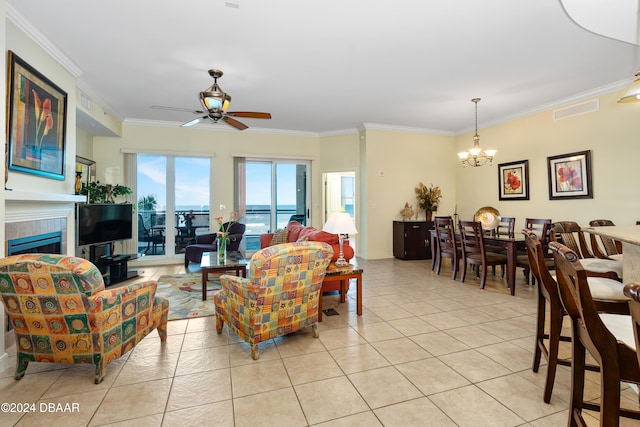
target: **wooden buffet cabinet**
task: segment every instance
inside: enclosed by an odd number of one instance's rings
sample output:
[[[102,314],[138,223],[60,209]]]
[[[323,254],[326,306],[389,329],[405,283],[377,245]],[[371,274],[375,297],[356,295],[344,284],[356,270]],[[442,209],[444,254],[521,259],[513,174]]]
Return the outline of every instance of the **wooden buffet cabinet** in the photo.
[[[433,221],[393,221],[393,256],[400,259],[412,260],[431,259],[431,236],[429,230],[433,229]]]

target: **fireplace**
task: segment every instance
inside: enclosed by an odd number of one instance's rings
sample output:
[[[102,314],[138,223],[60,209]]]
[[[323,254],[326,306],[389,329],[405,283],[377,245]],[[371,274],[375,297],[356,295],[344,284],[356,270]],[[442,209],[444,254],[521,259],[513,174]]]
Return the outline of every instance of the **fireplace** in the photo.
[[[52,233],[47,233],[7,240],[7,256],[30,253],[39,253],[62,254],[62,232],[54,232]]]

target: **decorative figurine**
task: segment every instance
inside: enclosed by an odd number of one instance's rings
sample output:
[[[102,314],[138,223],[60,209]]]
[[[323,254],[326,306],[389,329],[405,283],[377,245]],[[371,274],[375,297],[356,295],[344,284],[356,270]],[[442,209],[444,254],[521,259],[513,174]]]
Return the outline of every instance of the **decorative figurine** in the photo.
[[[404,221],[410,220],[411,218],[414,214],[414,212],[411,205],[410,206],[408,202],[406,202],[404,208],[400,212]]]

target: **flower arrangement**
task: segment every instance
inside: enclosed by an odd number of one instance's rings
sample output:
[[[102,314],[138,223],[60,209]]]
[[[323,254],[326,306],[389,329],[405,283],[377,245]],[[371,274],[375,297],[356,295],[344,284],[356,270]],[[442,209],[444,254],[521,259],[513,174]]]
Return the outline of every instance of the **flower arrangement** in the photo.
[[[51,108],[51,101],[48,97],[42,102],[36,91],[32,89],[32,91],[34,98],[34,105],[35,107],[34,112],[35,124],[36,128],[35,135],[36,146],[41,147],[45,136],[53,129],[54,125]]]
[[[433,186],[433,184],[429,187],[428,187],[420,181],[418,185],[415,189],[416,197],[418,201],[419,209],[432,212],[433,211],[437,211],[440,200],[442,196],[441,189],[437,186]]]
[[[217,217],[216,219],[219,225],[219,230],[217,234],[225,237],[229,235],[229,230],[232,224],[239,221],[239,216],[237,212],[233,211],[230,214],[229,219],[226,223],[226,227],[224,227],[224,220],[222,216]]]

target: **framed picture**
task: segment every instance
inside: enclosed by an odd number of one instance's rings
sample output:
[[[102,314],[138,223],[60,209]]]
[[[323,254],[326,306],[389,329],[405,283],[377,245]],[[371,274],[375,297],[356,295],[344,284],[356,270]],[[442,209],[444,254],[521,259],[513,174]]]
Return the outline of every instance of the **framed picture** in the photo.
[[[39,175],[64,181],[67,102],[67,94],[61,89],[11,51],[8,52],[8,97],[7,120],[9,152],[9,169],[21,172]]]
[[[529,187],[528,164],[528,160],[516,161],[518,162],[503,163],[498,165],[499,181],[499,200],[529,200]]]
[[[569,198],[593,198],[590,151],[584,151],[548,157],[549,196],[550,200],[564,199]]]

